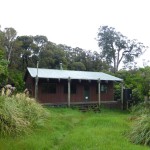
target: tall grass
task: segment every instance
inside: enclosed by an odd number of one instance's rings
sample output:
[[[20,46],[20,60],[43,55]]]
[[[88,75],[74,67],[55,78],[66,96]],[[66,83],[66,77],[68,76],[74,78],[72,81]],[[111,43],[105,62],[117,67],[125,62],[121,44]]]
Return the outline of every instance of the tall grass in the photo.
[[[133,143],[146,145],[150,146],[150,102],[144,102],[140,104],[137,104],[139,105],[133,107],[132,110],[132,118],[135,118],[131,120],[133,120],[133,121],[131,129],[129,134],[129,138]]]
[[[149,147],[146,146],[136,145],[128,141],[128,139],[124,136],[124,132],[129,129],[129,123],[128,119],[129,115],[127,112],[123,112],[111,110],[107,110],[101,109],[101,113],[88,112],[84,113],[74,109],[74,110],[66,108],[47,108],[51,116],[49,120],[48,118],[43,128],[38,128],[31,133],[33,134],[28,134],[14,138],[10,137],[0,138],[0,150],[149,150]]]
[[[0,135],[3,136],[8,136],[6,135],[15,136],[20,135],[25,133],[29,133],[32,129],[38,126],[43,124],[48,115],[45,109],[33,99],[30,98],[25,96],[24,94],[17,94],[17,95],[10,97],[4,96],[0,96]]]
[[[150,101],[144,101],[146,102],[142,102],[132,107],[131,112],[133,116],[137,116],[138,117],[140,115],[145,114],[149,114],[150,112]]]

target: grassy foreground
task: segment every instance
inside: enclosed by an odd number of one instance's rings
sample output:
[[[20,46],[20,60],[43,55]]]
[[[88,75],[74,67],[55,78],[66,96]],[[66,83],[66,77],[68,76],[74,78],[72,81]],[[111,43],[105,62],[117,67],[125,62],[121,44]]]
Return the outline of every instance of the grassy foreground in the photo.
[[[36,129],[33,133],[25,136],[15,137],[17,138],[8,137],[4,138],[0,138],[0,150],[147,150],[150,148],[142,146],[133,144],[129,142],[125,135],[124,136],[125,131],[129,129],[129,119],[128,121],[129,114],[117,111],[109,110],[104,110],[100,113],[95,113],[91,112],[83,113],[76,110],[61,108],[50,108],[49,111],[51,117],[46,123],[44,127]]]

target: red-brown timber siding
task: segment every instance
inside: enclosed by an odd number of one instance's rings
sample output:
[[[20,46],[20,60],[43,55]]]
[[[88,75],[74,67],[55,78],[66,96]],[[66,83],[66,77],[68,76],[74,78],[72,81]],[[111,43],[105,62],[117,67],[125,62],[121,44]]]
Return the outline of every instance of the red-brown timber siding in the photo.
[[[38,98],[39,102],[44,103],[63,103],[67,103],[68,95],[69,94],[64,93],[64,84],[66,84],[69,82],[66,80],[60,79],[62,80],[54,79],[49,79],[49,81],[46,79],[39,79],[38,86]],[[82,81],[76,80],[72,80],[70,84],[75,83],[77,88],[76,89],[76,94],[71,94],[71,102],[84,102],[84,85],[89,85],[90,89],[90,97],[89,101],[98,101],[98,92],[96,92],[98,85],[97,81],[90,81],[80,80]],[[113,101],[114,99],[113,82],[110,82],[106,83],[103,81],[102,80],[101,84],[106,84],[108,89],[106,93],[102,92],[101,93],[101,101]],[[43,93],[42,90],[42,83],[50,82],[53,81],[56,83],[56,94],[47,93]],[[28,73],[26,80],[26,84],[27,88],[30,87],[31,92],[31,96],[34,97],[35,81],[34,77],[33,79]],[[29,86],[30,85],[32,86]]]

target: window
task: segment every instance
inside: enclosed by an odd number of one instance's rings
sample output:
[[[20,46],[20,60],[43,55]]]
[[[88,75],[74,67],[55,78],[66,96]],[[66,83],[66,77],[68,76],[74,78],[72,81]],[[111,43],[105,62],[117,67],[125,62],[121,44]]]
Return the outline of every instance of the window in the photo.
[[[76,94],[76,85],[75,84],[71,84],[71,94]],[[68,84],[64,84],[64,93],[67,94],[68,94]]]
[[[104,84],[102,84],[101,87],[101,92],[107,93],[107,86]]]
[[[106,84],[101,84],[100,86],[101,90],[99,90],[103,93],[107,93],[107,89],[108,91],[107,86]],[[98,93],[98,84],[96,87],[96,93]]]
[[[47,93],[56,93],[56,84],[54,83],[43,83],[42,86],[42,92]]]
[[[64,84],[64,93],[67,94],[68,92],[68,85],[66,84]]]
[[[71,86],[71,94],[76,94],[76,86],[77,85],[73,84]]]

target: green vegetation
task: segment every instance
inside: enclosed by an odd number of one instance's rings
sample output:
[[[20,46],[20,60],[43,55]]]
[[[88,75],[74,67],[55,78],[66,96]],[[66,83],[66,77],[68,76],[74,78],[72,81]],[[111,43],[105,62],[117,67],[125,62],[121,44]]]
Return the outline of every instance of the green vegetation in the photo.
[[[47,121],[43,127],[37,128],[30,134],[14,138],[8,137],[0,139],[0,149],[9,150],[18,150],[22,149],[27,150],[75,150],[98,150],[96,149],[105,150],[148,150],[149,148],[145,146],[135,145],[129,142],[125,134],[129,127],[130,122],[128,121],[129,114],[125,112],[116,111],[112,110],[106,110],[102,109],[101,113],[88,112],[86,113],[79,112],[78,110],[74,110],[66,108],[48,108],[51,117]]]
[[[16,92],[24,90],[24,83],[23,78],[27,67],[36,67],[37,61],[38,59],[40,61],[39,66],[41,68],[49,68],[56,69],[60,68],[60,61],[62,64],[64,69],[75,70],[98,71],[102,71],[119,77],[123,79],[125,88],[129,88],[132,89],[132,97],[135,104],[144,100],[144,97],[150,98],[150,68],[147,64],[143,62],[144,68],[137,68],[134,59],[142,55],[143,51],[147,49],[142,43],[137,42],[137,40],[130,40],[114,29],[114,28],[106,26],[99,27],[98,38],[98,44],[101,49],[99,52],[88,50],[88,51],[78,47],[73,48],[69,46],[61,44],[58,45],[48,40],[46,36],[41,35],[33,36],[17,36],[17,31],[13,28],[6,28],[2,31],[0,28],[0,90],[7,84],[11,84],[17,88]],[[49,149],[83,149],[99,149],[104,150],[109,149],[113,150],[120,149],[135,150],[148,149],[148,148],[130,143],[124,133],[130,128],[130,121],[128,119],[129,114],[115,111],[103,111],[97,114],[91,112],[85,113],[81,113],[75,110],[65,109],[49,109],[49,113],[38,104],[35,101],[21,95],[10,97],[0,96],[0,131],[1,135],[0,144],[0,149],[8,150],[12,149],[30,149],[34,150]],[[144,103],[134,107],[133,122],[133,127],[129,134],[129,138],[133,143],[140,144],[150,145],[150,126],[149,105]],[[116,100],[120,98],[120,84],[116,84],[115,87],[116,91],[115,96]],[[125,65],[124,69],[118,71],[119,66],[122,61]],[[46,119],[48,114],[52,117],[48,120]]]
[[[129,71],[125,70],[122,70],[118,71],[115,75],[118,77],[123,79],[124,80],[124,84],[125,88],[129,88],[132,89],[132,100],[133,100],[135,104],[144,100],[144,97],[150,97],[150,67],[148,66],[144,67],[146,68],[133,69],[127,70]],[[116,88],[117,91],[116,96],[119,94],[120,90],[121,87],[117,85]]]
[[[143,43],[139,42],[136,40],[135,39],[133,40],[128,39],[126,36],[122,35],[122,33],[116,31],[115,28],[106,26],[102,26],[99,28],[97,40],[98,42],[98,46],[100,47],[102,56],[110,65],[113,64],[113,71],[114,73],[118,71],[119,66],[121,63],[122,62],[126,67],[135,61],[134,60],[134,59],[142,55],[142,53],[148,48],[144,46]]]
[[[23,94],[18,94],[16,95],[11,97],[5,96],[0,96],[0,133],[1,137],[8,136],[16,136],[21,135],[24,133],[29,133],[32,129],[41,125],[43,125],[45,119],[48,117],[45,109],[33,99],[27,97]]]
[[[132,111],[133,115],[131,118],[133,118],[133,124],[131,130],[129,134],[129,138],[133,143],[137,144],[141,144],[150,146],[150,102],[144,102],[140,104],[137,104],[139,105],[133,107]]]
[[[21,36],[17,36],[17,32],[13,27],[3,29],[3,31],[0,27],[0,89],[7,84],[10,84],[16,87],[17,91],[21,92],[25,89],[23,80],[25,73],[27,67],[37,67],[37,60],[39,60],[39,68],[46,68],[59,69],[61,62],[63,69],[74,70],[97,71],[105,72],[119,77],[123,79],[126,88],[131,88],[133,92],[133,98],[136,103],[144,99],[144,96],[150,96],[150,88],[149,84],[150,78],[150,67],[147,66],[146,62],[143,62],[144,68],[137,68],[136,65],[135,58],[140,56],[148,48],[141,43],[136,40],[130,40],[126,37],[120,33],[114,28],[106,26],[101,26],[98,31],[97,40],[100,50],[98,51],[91,50],[87,50],[77,47],[73,48],[73,47],[62,44],[57,44],[52,42],[48,40],[46,36],[41,35],[31,36],[25,35]],[[117,100],[120,95],[120,86],[114,87],[118,90],[115,94],[115,97]],[[121,62],[126,66],[121,70],[117,70]]]

